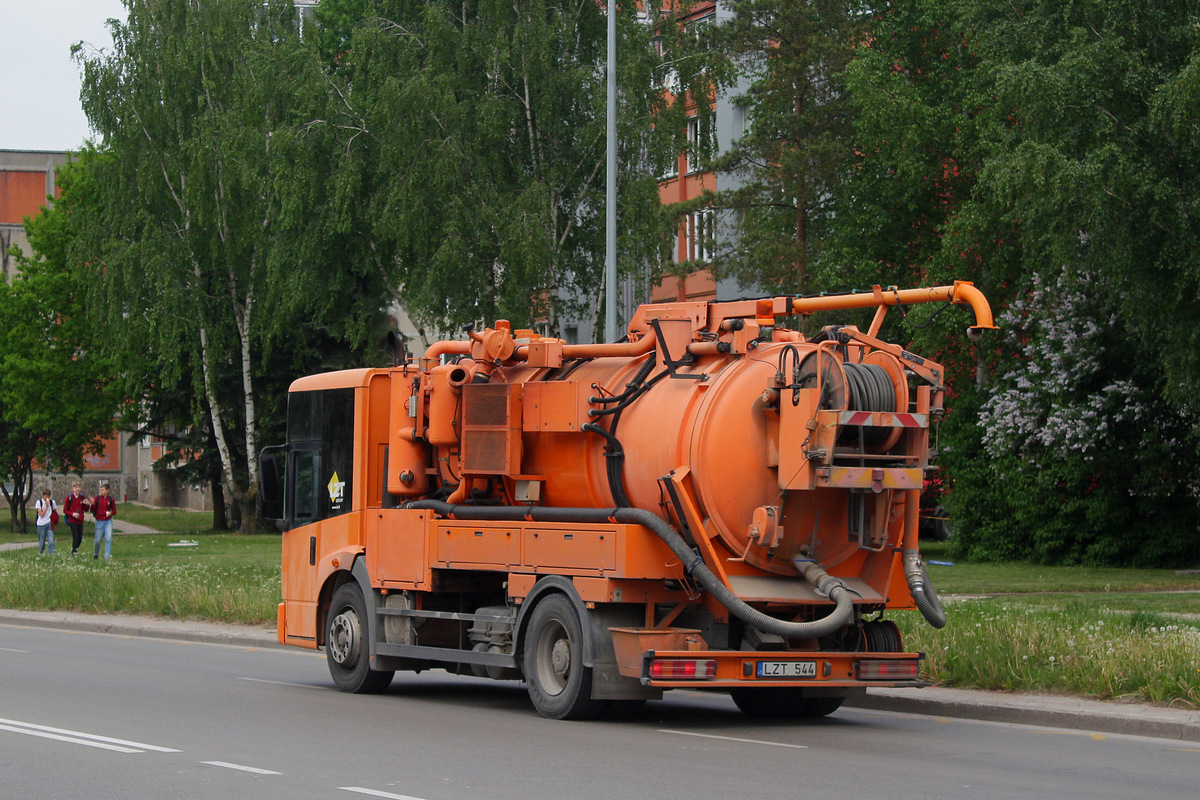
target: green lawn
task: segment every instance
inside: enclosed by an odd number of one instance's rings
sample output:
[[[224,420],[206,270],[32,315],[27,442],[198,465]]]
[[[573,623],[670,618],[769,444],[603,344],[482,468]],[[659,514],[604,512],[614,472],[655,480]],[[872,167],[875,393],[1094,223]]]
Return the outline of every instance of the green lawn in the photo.
[[[69,556],[69,531],[64,550],[62,534],[56,535],[57,556],[38,556],[35,548],[0,553],[0,607],[12,608],[73,610],[94,613],[138,613],[254,624],[272,624],[280,596],[280,536],[267,533],[253,536],[197,530],[195,518],[179,517],[171,533],[114,536],[111,562],[92,560],[90,530],[78,557]]]
[[[924,561],[953,561],[954,566],[928,565],[927,571],[934,586],[940,594],[993,594],[1000,593],[1148,591],[1182,589],[1200,589],[1200,575],[1178,575],[1172,569],[1124,569],[1120,568],[1047,566],[1016,562],[978,564],[954,561],[947,555],[948,544],[923,544],[920,548]]]
[[[180,534],[201,532],[212,533],[212,512],[201,512],[164,508],[151,508],[130,503],[120,505],[118,509],[119,518],[135,524],[143,525],[162,532]]]

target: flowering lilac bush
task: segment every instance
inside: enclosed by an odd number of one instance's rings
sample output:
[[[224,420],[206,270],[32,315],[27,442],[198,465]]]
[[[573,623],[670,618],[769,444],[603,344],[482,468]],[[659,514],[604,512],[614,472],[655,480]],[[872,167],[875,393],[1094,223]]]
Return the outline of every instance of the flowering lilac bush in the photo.
[[[1094,276],[1064,269],[1051,280],[1034,276],[1031,286],[1001,316],[1004,356],[996,381],[981,394],[976,423],[957,427],[958,452],[951,458],[958,490],[951,509],[959,517],[964,555],[980,559],[1027,558],[1041,562],[1145,565],[1187,562],[1200,556],[1197,529],[1197,456],[1189,432],[1193,423],[1161,397],[1159,381],[1137,341],[1125,331],[1117,315],[1115,301]]]

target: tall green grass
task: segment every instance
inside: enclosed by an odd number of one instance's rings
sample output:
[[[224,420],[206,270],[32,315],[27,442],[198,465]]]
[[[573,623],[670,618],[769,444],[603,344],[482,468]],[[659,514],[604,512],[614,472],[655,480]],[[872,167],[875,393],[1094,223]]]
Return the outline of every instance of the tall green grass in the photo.
[[[91,559],[92,543],[86,538],[79,556],[71,557],[60,550],[56,556],[37,556],[36,548],[0,553],[0,608],[66,610],[90,613],[132,613],[253,624],[273,624],[280,595],[280,540],[276,535],[244,536],[233,534],[193,534],[189,541],[197,541],[196,547],[169,547],[182,539],[177,535],[114,536],[112,561]]]
[[[907,649],[925,652],[924,676],[942,685],[1001,690],[1044,691],[1081,694],[1103,699],[1125,699],[1200,708],[1200,629],[1187,621],[1155,611],[1125,612],[1071,602],[1059,607],[1029,606],[996,599],[954,602],[947,610],[948,625],[940,631],[930,627],[916,612],[897,615]]]

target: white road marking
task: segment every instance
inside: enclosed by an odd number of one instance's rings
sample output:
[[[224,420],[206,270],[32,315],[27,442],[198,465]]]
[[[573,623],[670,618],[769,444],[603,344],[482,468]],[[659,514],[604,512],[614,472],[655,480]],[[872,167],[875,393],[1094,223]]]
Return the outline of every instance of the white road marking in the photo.
[[[416,798],[409,796],[390,793],[359,787],[337,787],[341,790],[377,797],[384,798],[391,800],[421,800],[420,798]]]
[[[146,751],[137,749],[91,741],[18,727],[0,724],[0,730],[2,730],[49,739],[99,748],[122,753],[140,753]]]
[[[16,653],[28,653],[29,651],[17,649],[7,648],[0,648],[0,651]]]
[[[243,677],[239,677],[238,680],[277,685],[314,689],[327,689],[327,686],[320,686],[308,684],[302,684],[271,680]]]
[[[658,732],[664,733],[738,742],[773,746],[797,749],[808,749],[808,746],[786,743],[742,738],[675,730],[659,729]]]
[[[227,768],[262,775],[280,775],[280,772],[253,767],[241,765],[220,761],[203,761],[199,763],[213,766]]]
[[[10,731],[66,741],[109,749],[114,749],[120,752],[132,752],[151,751],[176,754],[179,750],[69,730],[0,718],[0,728]]]

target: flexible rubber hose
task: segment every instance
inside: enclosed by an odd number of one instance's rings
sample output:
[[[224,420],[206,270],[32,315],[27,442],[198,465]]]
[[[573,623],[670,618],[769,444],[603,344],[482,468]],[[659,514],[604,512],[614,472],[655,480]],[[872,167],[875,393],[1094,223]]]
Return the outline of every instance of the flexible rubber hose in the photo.
[[[913,599],[924,618],[936,629],[944,628],[946,624],[946,616],[937,594],[929,579],[917,550],[904,550],[903,557],[906,579]]]
[[[854,613],[852,593],[841,580],[829,575],[815,562],[796,562],[797,568],[808,582],[835,602],[835,609],[824,618],[807,622],[789,622],[771,617],[751,607],[735,595],[707,566],[700,555],[689,546],[673,527],[651,512],[629,507],[611,509],[530,507],[488,507],[454,506],[438,500],[420,500],[404,504],[407,509],[427,509],[456,519],[469,520],[602,523],[612,520],[625,524],[639,524],[651,530],[679,557],[685,568],[715,599],[741,621],[759,630],[786,638],[818,638],[839,630],[852,622]]]

